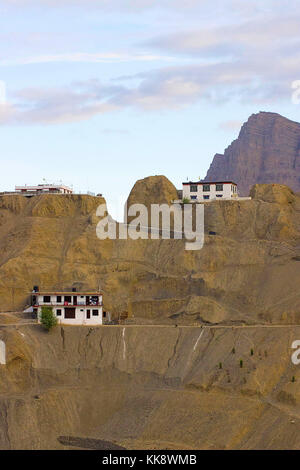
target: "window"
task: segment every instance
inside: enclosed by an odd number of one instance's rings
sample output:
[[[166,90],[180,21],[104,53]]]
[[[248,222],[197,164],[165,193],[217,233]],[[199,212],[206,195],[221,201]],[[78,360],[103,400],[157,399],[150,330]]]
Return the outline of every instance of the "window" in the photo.
[[[62,300],[61,296],[57,296],[57,301],[59,304]]]
[[[97,308],[96,310],[92,310],[92,315],[94,316],[98,316],[99,315],[98,310]]]
[[[218,198],[222,198],[224,196],[222,195],[217,194],[216,197]]]
[[[91,296],[90,299],[90,305],[98,305],[98,296]]]
[[[103,312],[103,317],[106,318],[106,312]]]
[[[190,185],[190,192],[197,192],[198,190],[198,186],[196,185]]]
[[[50,303],[51,301],[51,297],[49,296],[43,296],[43,302],[46,303]]]
[[[75,308],[65,308],[65,319],[75,319],[76,317],[76,315]]]
[[[216,191],[223,191],[223,184],[216,184]]]
[[[208,184],[204,184],[203,187],[203,191],[207,192],[210,191],[210,185]]]
[[[197,196],[191,196],[192,201],[193,200],[197,200]]]
[[[67,302],[71,303],[71,296],[65,296],[64,298],[65,302]]]
[[[87,309],[87,319],[90,319],[90,309]]]
[[[56,315],[59,316],[61,316],[61,309],[57,309],[56,311]]]
[[[202,197],[206,200],[207,200],[211,197],[209,195],[205,195]]]

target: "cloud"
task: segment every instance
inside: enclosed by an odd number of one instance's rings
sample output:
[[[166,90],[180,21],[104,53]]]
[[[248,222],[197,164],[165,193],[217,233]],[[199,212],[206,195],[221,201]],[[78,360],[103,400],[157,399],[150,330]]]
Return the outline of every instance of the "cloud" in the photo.
[[[255,52],[260,58],[262,51],[275,49],[281,49],[285,46],[289,46],[295,49],[295,40],[297,45],[299,42],[298,37],[299,29],[300,5],[296,16],[294,15],[272,15],[264,17],[259,16],[254,18],[250,21],[244,19],[238,23],[231,23],[224,25],[219,25],[212,27],[189,31],[183,31],[157,37],[144,43],[148,46],[152,46],[161,50],[159,51],[171,51],[174,53],[185,55],[194,55],[198,57],[217,56],[221,57],[225,56],[232,57],[240,56],[247,52],[251,53]]]
[[[183,31],[156,37],[146,43],[148,48],[152,53],[76,53],[33,56],[14,60],[18,64],[41,63],[62,61],[71,62],[106,62],[140,60],[141,61],[168,60],[175,56],[184,58],[180,65],[163,67],[112,79],[107,85],[95,80],[89,80],[64,87],[49,89],[23,89],[9,96],[6,105],[1,107],[0,122],[4,124],[48,124],[74,121],[89,118],[96,115],[131,108],[145,111],[168,110],[180,109],[203,101],[218,104],[236,100],[249,104],[268,104],[291,99],[291,82],[300,78],[300,38],[298,33],[300,14],[300,3],[272,0],[266,0],[263,5],[256,1],[238,6],[240,2],[233,0],[223,0],[223,4],[235,6],[238,16],[226,15],[214,22],[214,26],[207,26],[187,31]],[[233,121],[222,124],[224,129],[234,125]],[[13,62],[5,59],[1,65],[8,65]],[[283,10],[286,5],[291,7],[287,10]],[[195,9],[200,3],[194,2]],[[163,5],[170,4],[166,0]],[[192,2],[188,5],[192,8]],[[141,46],[145,48],[145,42]]]
[[[141,54],[109,53],[92,53],[74,52],[76,53],[54,54],[48,54],[36,56],[0,60],[0,66],[11,66],[35,64],[53,63],[57,62],[74,63],[104,63],[140,61],[144,62],[157,61],[169,61],[174,59],[172,57],[155,55],[153,54]]]
[[[111,129],[107,128],[102,130],[102,133],[108,135],[113,135],[117,134],[118,135],[128,135],[131,133],[128,130],[124,129]]]
[[[291,95],[290,88],[291,82],[300,78],[300,39],[299,35],[300,5],[291,1],[291,9],[284,10],[279,8],[280,3],[274,0],[273,5],[278,8],[264,12],[263,8],[255,9],[249,19],[241,18],[237,21],[230,21],[229,17],[223,18],[223,23],[190,31],[183,31],[156,37],[142,45],[159,49],[160,53],[170,53],[184,57],[192,57],[194,61],[198,59],[203,65],[202,69],[197,65],[190,69],[191,77],[201,88],[203,92],[202,96],[210,97],[217,102],[237,98],[243,102],[268,103],[283,99],[289,100]],[[184,67],[181,73],[185,74]]]
[[[219,128],[227,132],[239,131],[240,130],[242,125],[243,125],[243,122],[238,120],[230,120],[220,123]]]
[[[200,64],[172,67],[167,67],[132,76],[133,82],[130,87],[114,81],[114,85],[101,83],[97,80],[89,80],[82,82],[74,82],[65,87],[48,89],[36,88],[22,89],[8,96],[6,105],[0,113],[0,124],[51,124],[69,122],[87,119],[97,115],[132,108],[149,112],[160,110],[175,110],[190,106],[202,101],[219,104],[238,99],[246,103],[273,103],[275,96],[276,100],[289,98],[291,92],[288,77],[292,69],[296,74],[295,64],[291,63],[291,68],[278,76],[269,64],[261,64],[260,70],[252,70],[251,66],[245,62],[233,65],[229,61],[224,63]]]
[[[45,89],[33,88],[20,90],[13,95],[11,100],[6,103],[4,107],[0,105],[0,123],[9,125],[46,124],[53,124],[78,121],[88,119],[96,115],[114,111],[117,109],[117,105],[106,101],[111,95],[120,91],[120,87],[103,86],[95,80],[90,80],[86,82],[73,83],[69,87],[53,89]]]
[[[131,88],[120,85],[105,85],[96,80],[90,80],[83,82],[74,82],[67,87],[46,89],[38,88],[30,88],[22,89],[9,96],[6,106],[2,106],[0,110],[0,123],[4,125],[49,124],[69,122],[87,119],[96,115],[129,108],[135,108],[149,111],[154,110],[173,109],[183,107],[196,101],[203,91],[203,86],[195,77],[191,77],[189,69],[184,71],[180,68],[176,71],[171,68],[169,70],[155,71],[151,74],[139,75],[135,78],[139,80],[139,84]]]
[[[208,0],[185,0],[183,3],[182,0],[160,0],[159,2],[155,0],[0,0],[0,4],[11,6],[47,6],[53,8],[72,7],[81,6],[86,8],[88,7],[111,10],[112,9],[119,9],[133,11],[142,9],[155,8],[161,7],[175,9],[179,8],[181,9],[194,8],[206,3],[209,3]],[[218,3],[221,0],[217,0]]]

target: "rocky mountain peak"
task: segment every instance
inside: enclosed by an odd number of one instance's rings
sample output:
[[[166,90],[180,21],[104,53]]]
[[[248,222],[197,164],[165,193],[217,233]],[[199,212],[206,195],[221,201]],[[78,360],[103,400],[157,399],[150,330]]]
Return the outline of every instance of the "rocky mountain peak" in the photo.
[[[240,195],[248,195],[252,185],[259,183],[276,183],[288,185],[295,191],[300,191],[300,124],[290,120],[276,113],[266,112],[260,112],[250,116],[247,122],[242,126],[238,138],[225,150],[224,154],[216,154],[204,180],[218,180],[229,179],[235,181],[238,185]]]

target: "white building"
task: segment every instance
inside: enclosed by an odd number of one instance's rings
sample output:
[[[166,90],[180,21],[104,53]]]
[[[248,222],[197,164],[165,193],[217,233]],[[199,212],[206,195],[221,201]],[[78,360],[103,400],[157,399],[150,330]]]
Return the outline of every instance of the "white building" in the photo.
[[[51,193],[52,194],[72,194],[73,190],[67,186],[58,184],[59,185],[53,184],[40,184],[36,186],[26,186],[28,185],[20,186],[15,186],[15,191],[18,193],[25,195],[35,195],[47,193],[47,194]]]
[[[101,325],[106,315],[103,311],[103,295],[99,292],[58,292],[34,291],[32,294],[32,303],[34,311],[37,315],[39,323],[43,306],[51,306],[55,315],[57,316],[58,323],[76,325]]]
[[[219,199],[223,199],[228,200],[234,198],[238,198],[238,192],[236,183],[230,181],[222,182],[186,182],[182,183],[183,187],[182,192],[182,199],[188,199],[192,202],[201,201],[207,201]]]

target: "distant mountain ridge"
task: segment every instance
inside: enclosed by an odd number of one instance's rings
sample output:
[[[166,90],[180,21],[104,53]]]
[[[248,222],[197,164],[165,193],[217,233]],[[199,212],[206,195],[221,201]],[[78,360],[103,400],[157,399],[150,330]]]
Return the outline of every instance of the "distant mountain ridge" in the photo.
[[[290,187],[296,192],[300,191],[300,123],[292,121],[278,114],[269,112],[260,112],[251,116],[242,127],[238,138],[225,150],[224,154],[215,155],[204,180],[232,180],[238,184],[240,195],[247,196],[252,186],[257,183],[277,183],[284,184]]]

